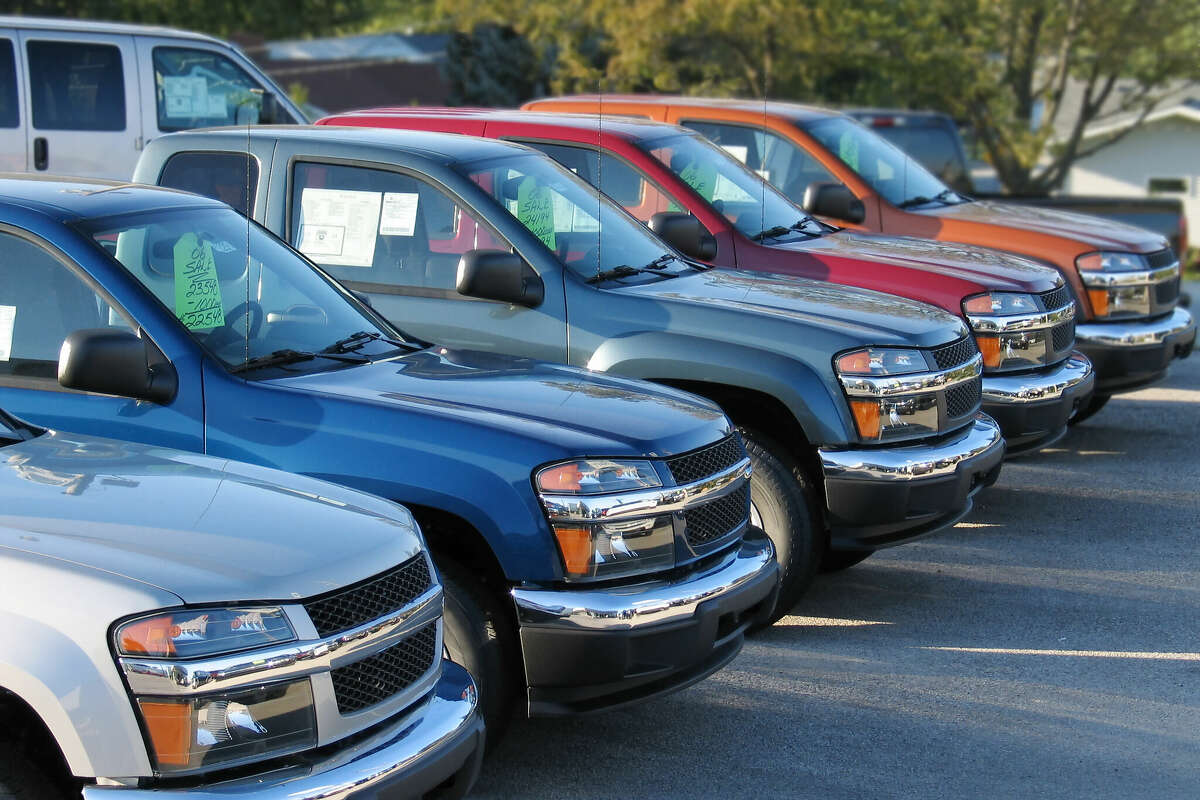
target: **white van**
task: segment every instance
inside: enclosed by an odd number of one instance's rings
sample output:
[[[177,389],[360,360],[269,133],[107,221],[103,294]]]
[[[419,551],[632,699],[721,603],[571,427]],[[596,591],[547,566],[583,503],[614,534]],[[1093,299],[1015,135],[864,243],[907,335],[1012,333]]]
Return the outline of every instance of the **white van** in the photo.
[[[262,123],[298,124],[306,121],[304,114],[255,64],[231,44],[205,35],[166,28],[89,21],[0,16],[0,171],[128,179],[146,142],[164,133],[197,127]]]

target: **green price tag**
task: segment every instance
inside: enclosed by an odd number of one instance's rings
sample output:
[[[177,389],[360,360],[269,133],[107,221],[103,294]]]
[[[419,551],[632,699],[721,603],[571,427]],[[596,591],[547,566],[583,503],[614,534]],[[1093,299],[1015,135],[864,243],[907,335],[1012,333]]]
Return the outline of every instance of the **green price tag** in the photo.
[[[849,132],[842,135],[839,141],[839,151],[838,156],[849,167],[857,172],[859,169],[859,144],[857,138],[854,138]]]
[[[709,164],[693,161],[679,173],[680,178],[705,199],[711,202],[714,196],[717,179],[717,172],[715,167]]]
[[[518,185],[517,214],[518,220],[540,239],[551,251],[556,250],[556,242],[553,209],[553,199],[549,187],[538,187],[533,177],[527,177]]]
[[[223,326],[225,322],[216,267],[210,242],[200,242],[195,234],[189,233],[179,238],[173,249],[175,284],[175,313],[188,330],[204,330]]]

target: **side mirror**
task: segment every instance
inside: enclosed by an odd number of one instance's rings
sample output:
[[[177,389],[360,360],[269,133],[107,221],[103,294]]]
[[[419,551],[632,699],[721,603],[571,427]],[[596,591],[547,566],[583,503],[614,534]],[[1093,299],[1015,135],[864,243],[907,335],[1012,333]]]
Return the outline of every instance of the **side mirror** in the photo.
[[[653,215],[648,223],[650,230],[677,250],[688,256],[704,261],[709,261],[715,258],[717,254],[716,239],[704,227],[697,218],[687,213],[675,212],[661,212]]]
[[[815,182],[806,187],[803,199],[803,208],[811,214],[829,217],[857,224],[865,220],[865,207],[861,200],[857,199],[844,184],[833,182]]]
[[[58,374],[59,383],[66,388],[126,397],[166,404],[175,398],[178,386],[177,374],[170,363],[163,361],[152,365],[150,354],[152,346],[132,332],[118,329],[104,328],[77,330],[67,336],[60,352]]]
[[[495,250],[470,250],[463,254],[458,264],[456,284],[457,291],[463,295],[533,307],[540,305],[544,298],[544,285],[541,279],[520,256],[510,252]]]

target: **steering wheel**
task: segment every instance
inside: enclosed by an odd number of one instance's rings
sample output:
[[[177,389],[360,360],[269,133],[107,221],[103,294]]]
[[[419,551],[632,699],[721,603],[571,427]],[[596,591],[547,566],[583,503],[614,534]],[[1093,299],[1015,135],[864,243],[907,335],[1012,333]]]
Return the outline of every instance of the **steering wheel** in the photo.
[[[225,314],[225,324],[209,333],[205,340],[206,345],[213,350],[219,350],[229,344],[241,338],[234,326],[237,321],[245,316],[249,318],[245,334],[246,338],[251,339],[256,338],[261,329],[266,315],[260,303],[249,299],[237,305]]]

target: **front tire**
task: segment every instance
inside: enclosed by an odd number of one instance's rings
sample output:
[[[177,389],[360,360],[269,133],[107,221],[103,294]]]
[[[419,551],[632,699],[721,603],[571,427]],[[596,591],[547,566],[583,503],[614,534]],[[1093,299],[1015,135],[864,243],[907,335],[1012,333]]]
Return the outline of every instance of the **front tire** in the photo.
[[[487,734],[487,751],[491,751],[511,721],[519,688],[520,664],[513,651],[516,636],[511,624],[491,591],[464,568],[455,563],[438,563],[445,595],[443,642],[450,659],[467,669],[476,681],[479,694],[479,708],[485,722]]]
[[[780,588],[777,603],[766,625],[776,621],[791,611],[814,580],[825,546],[824,532],[817,516],[817,503],[809,477],[785,448],[770,438],[752,429],[739,426],[753,469],[751,488],[752,517],[770,539],[774,547],[780,570]]]
[[[0,746],[6,748],[0,751],[0,800],[65,800],[64,796],[47,776],[30,761],[26,754],[15,748],[8,742],[2,742]]]

